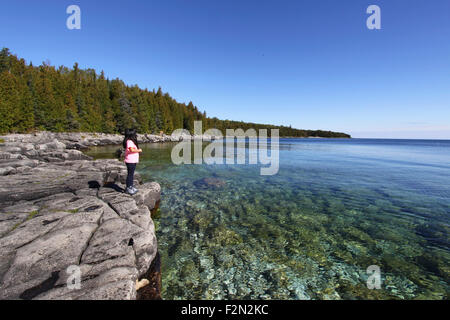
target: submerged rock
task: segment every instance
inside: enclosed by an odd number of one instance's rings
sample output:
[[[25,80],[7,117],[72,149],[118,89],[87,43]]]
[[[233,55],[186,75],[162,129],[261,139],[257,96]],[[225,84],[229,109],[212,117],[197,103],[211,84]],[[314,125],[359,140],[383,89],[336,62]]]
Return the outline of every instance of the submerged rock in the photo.
[[[222,187],[226,185],[226,182],[218,178],[212,177],[207,177],[195,181],[194,184],[197,188],[201,188],[205,189],[210,188],[218,188]]]

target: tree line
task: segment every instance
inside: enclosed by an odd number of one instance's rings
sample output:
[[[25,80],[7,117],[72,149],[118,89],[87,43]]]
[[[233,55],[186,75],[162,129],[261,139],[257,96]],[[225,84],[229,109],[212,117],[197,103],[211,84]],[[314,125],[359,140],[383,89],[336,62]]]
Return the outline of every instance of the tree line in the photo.
[[[123,133],[126,128],[135,128],[141,133],[164,133],[171,134],[173,130],[183,128],[193,133],[195,121],[202,121],[203,129],[216,128],[223,132],[227,129],[265,128],[270,129],[279,128],[280,136],[303,137],[311,136],[326,137],[351,137],[344,133],[325,131],[300,130],[286,126],[276,126],[241,122],[207,117],[206,112],[201,112],[191,101],[187,104],[178,102],[160,88],[156,90],[141,89],[137,85],[129,86],[119,79],[108,80],[103,71],[99,74],[93,69],[80,69],[76,62],[72,68],[51,66],[47,61],[38,66],[26,63],[24,59],[10,53],[9,49],[3,48],[0,52],[0,133],[24,133],[42,130],[57,132],[90,132]]]

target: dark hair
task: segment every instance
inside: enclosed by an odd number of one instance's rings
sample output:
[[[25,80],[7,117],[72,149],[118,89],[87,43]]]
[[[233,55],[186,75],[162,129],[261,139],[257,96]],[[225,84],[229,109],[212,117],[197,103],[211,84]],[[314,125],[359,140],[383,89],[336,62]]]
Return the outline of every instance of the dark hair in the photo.
[[[125,137],[123,141],[123,148],[126,149],[127,143],[128,139],[129,140],[133,141],[137,148],[139,148],[137,138],[137,133],[135,129],[126,129],[125,132]]]

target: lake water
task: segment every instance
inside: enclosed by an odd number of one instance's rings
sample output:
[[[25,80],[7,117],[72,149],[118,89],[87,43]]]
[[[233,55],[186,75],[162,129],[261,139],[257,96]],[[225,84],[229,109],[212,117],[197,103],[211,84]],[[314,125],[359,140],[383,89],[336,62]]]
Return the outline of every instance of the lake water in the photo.
[[[450,268],[449,232],[450,210],[450,141],[417,140],[333,139],[280,139],[280,167],[277,175],[261,177],[258,165],[173,165],[169,154],[175,143],[141,145],[144,151],[137,170],[146,181],[155,180],[162,185],[162,199],[159,217],[155,219],[159,249],[162,263],[163,299],[430,299],[448,299]],[[377,265],[381,272],[381,290],[367,289],[367,267]],[[111,157],[117,147],[96,147],[87,152],[97,158]]]

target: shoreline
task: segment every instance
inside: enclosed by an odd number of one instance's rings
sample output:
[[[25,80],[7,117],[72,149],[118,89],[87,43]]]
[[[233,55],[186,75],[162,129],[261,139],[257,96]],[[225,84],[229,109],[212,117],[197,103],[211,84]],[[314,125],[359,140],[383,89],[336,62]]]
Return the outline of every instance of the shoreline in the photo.
[[[0,264],[0,299],[154,299],[161,299],[161,278],[158,263],[157,242],[152,215],[157,210],[160,199],[161,189],[157,182],[142,183],[141,175],[135,174],[135,183],[141,191],[133,197],[122,193],[127,172],[124,164],[114,159],[95,160],[78,150],[90,146],[122,143],[122,138],[118,135],[38,132],[33,134],[13,134],[0,137],[0,246],[2,253]],[[70,278],[69,267],[75,267],[80,273],[80,288],[72,289],[67,285]],[[152,142],[160,142],[155,137],[145,137]]]
[[[0,191],[0,248],[6,253],[0,264],[0,299],[161,299],[161,273],[157,242],[152,215],[159,206],[161,188],[157,182],[143,183],[140,175],[136,173],[135,182],[141,192],[132,197],[116,191],[123,190],[126,177],[126,166],[116,159],[94,160],[83,152],[97,146],[118,146],[122,144],[123,136],[118,134],[92,133],[55,133],[43,131],[29,134],[12,134],[0,136],[0,181],[3,187]],[[140,243],[132,245],[135,258],[122,261],[129,253],[120,255],[101,252],[91,253],[91,247],[100,245],[95,241],[99,232],[106,228],[112,235],[100,243],[101,251],[109,251],[129,243],[131,238],[118,243],[113,239],[127,237],[120,230],[129,223],[144,230]],[[67,276],[64,271],[70,262],[81,267],[81,290],[68,291],[64,286]],[[185,136],[173,137],[165,135],[140,134],[137,139],[142,143],[162,143],[182,141]],[[80,233],[80,228],[84,232],[81,238],[82,246],[71,247],[69,239],[74,236],[71,232]],[[42,255],[28,259],[22,251],[26,250],[37,250],[38,242]],[[22,274],[36,265],[43,264],[33,276],[23,278]],[[226,139],[231,137],[189,136],[193,139]],[[52,264],[44,262],[51,259],[56,253],[64,257]],[[65,236],[51,244],[48,239]],[[127,203],[138,217],[124,206],[123,202]],[[112,222],[119,224],[114,227],[108,225]],[[111,282],[112,278],[116,278],[116,284]],[[26,238],[26,243],[17,239]],[[50,227],[36,226],[40,223],[46,226]],[[62,251],[70,252],[64,255]]]

